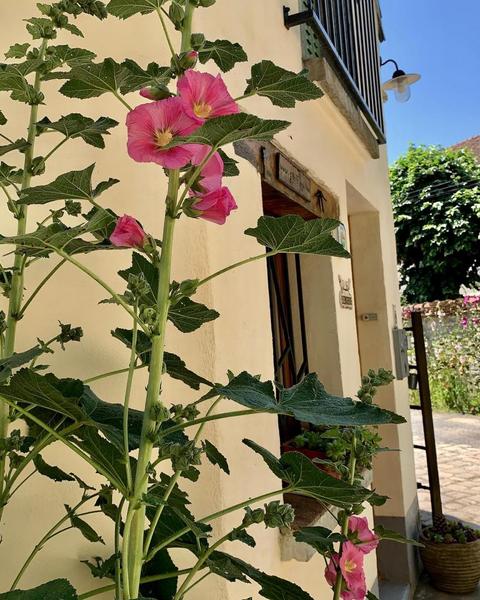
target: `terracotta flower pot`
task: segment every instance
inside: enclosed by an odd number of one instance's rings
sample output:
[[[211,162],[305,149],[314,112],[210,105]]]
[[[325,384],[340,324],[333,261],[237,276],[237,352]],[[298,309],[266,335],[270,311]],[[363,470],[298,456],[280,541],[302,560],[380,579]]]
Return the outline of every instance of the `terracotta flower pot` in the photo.
[[[306,456],[311,460],[315,459],[328,460],[328,456],[325,452],[318,450],[311,450],[307,448],[297,448],[292,442],[288,442],[282,445],[282,453],[293,452],[297,452],[302,454]],[[340,479],[340,474],[327,466],[320,463],[314,463],[318,469],[337,479]]]
[[[431,579],[432,583],[438,590],[453,594],[466,594],[474,592],[480,580],[480,540],[462,544],[454,543],[450,544],[442,543],[435,543],[425,539],[420,539],[424,546],[420,551],[424,566]]]

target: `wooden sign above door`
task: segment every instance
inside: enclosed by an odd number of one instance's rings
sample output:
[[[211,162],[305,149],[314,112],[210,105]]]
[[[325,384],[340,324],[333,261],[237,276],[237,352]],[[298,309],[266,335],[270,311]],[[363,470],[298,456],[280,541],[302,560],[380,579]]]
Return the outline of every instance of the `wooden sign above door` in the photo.
[[[243,141],[234,144],[236,153],[253,164],[262,176],[264,188],[268,190],[269,202],[272,213],[284,212],[280,205],[284,204],[286,199],[295,202],[302,210],[298,210],[299,214],[328,218],[338,219],[340,213],[338,199],[326,186],[312,176],[305,167],[273,143],[269,142]],[[279,204],[277,212],[275,209],[275,203]]]

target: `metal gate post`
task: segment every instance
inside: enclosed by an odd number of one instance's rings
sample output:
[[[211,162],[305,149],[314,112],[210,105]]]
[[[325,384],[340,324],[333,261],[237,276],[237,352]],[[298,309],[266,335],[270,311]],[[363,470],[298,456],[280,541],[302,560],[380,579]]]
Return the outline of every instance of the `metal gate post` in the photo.
[[[427,457],[427,464],[429,483],[429,487],[432,509],[433,524],[444,518],[443,515],[439,474],[435,438],[431,397],[429,383],[427,357],[425,344],[422,314],[419,312],[412,312],[411,316],[412,322],[412,330],[414,342],[421,408],[425,441],[425,449]]]

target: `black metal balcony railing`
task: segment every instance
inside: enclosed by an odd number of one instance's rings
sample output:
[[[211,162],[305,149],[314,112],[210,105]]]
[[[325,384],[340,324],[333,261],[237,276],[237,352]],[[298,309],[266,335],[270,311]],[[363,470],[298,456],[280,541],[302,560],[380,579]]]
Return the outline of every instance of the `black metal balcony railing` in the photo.
[[[312,24],[326,49],[332,54],[336,64],[352,92],[356,97],[359,107],[381,143],[385,143],[383,107],[380,73],[379,39],[381,31],[377,17],[377,0],[312,0],[311,7],[313,13]]]

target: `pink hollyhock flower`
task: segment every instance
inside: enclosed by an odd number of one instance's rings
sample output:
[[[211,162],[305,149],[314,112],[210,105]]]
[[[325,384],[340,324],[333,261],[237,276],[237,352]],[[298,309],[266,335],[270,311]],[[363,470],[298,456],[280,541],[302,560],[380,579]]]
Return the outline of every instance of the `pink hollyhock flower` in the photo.
[[[239,112],[239,108],[237,104],[230,95],[224,82],[220,75],[215,77],[207,73],[202,73],[189,68],[185,73],[178,81],[178,90],[184,106],[185,111],[190,117],[195,119],[200,123],[204,123],[207,119],[215,117],[234,114]]]
[[[222,179],[224,171],[224,164],[223,160],[218,152],[215,152],[203,168],[201,172],[199,183],[205,192],[211,192],[218,189],[222,186]],[[194,166],[197,166],[201,164],[212,150],[210,146],[202,145],[194,145],[195,149],[193,152],[191,161]]]
[[[118,219],[114,230],[110,237],[110,240],[113,245],[117,247],[143,247],[146,239],[146,235],[143,229],[137,221],[132,216],[124,215]]]
[[[185,166],[190,162],[192,154],[191,145],[186,144],[165,149],[177,136],[187,136],[198,128],[198,122],[186,114],[181,101],[177,96],[159,101],[141,105],[130,112],[127,117],[128,139],[128,152],[131,158],[139,162],[153,162],[169,169],[177,169]]]
[[[342,600],[364,600],[367,592],[365,578],[361,576],[353,589],[347,587],[345,580],[343,580],[342,587],[344,588],[341,593]],[[337,567],[340,562],[340,558],[339,554],[334,554],[328,564],[325,570],[325,578],[328,584],[333,588],[336,586],[337,572],[338,574]]]
[[[364,554],[356,545],[349,541],[346,541],[342,547],[342,553],[339,562],[340,568],[349,590],[353,592],[361,588],[365,579],[363,570]]]
[[[379,539],[374,532],[369,529],[368,525],[368,521],[366,517],[350,516],[348,523],[348,528],[350,532],[356,534],[356,539],[354,540],[358,548],[366,555],[376,549],[379,543]]]
[[[232,210],[238,209],[235,200],[227,187],[222,187],[215,190],[199,196],[196,196],[197,200],[193,203],[192,208],[196,211],[200,212],[199,217],[217,224],[221,225],[225,224],[227,218]]]

